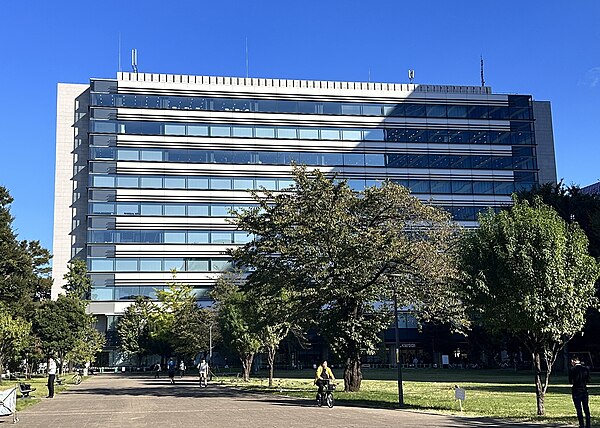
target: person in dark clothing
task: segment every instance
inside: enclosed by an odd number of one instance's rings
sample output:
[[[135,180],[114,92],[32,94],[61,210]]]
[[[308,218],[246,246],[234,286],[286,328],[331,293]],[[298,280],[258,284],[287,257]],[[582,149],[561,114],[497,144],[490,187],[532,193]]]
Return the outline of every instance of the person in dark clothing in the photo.
[[[571,364],[572,367],[569,372],[569,381],[572,385],[572,398],[576,410],[579,423],[579,428],[590,428],[590,421],[589,398],[587,387],[587,385],[590,381],[590,373],[588,368],[583,365],[577,357],[571,357]],[[585,426],[584,424],[584,420],[583,413],[585,413]]]

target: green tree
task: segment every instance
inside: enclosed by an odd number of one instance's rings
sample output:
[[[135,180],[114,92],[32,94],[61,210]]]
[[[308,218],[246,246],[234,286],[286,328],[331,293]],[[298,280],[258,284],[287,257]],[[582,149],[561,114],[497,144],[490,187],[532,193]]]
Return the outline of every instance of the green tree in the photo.
[[[0,301],[5,303],[12,312],[20,316],[26,316],[33,308],[32,302],[49,298],[52,281],[50,277],[50,268],[48,264],[51,257],[50,253],[40,245],[39,241],[19,241],[12,227],[12,223],[14,219],[10,213],[10,205],[13,200],[6,188],[0,186]]]
[[[154,311],[154,303],[144,297],[138,297],[135,302],[126,308],[117,325],[117,329],[119,340],[119,351],[130,359],[135,356],[138,361],[138,366],[142,365],[142,358],[150,353],[150,319],[151,315]]]
[[[60,361],[64,362],[67,354],[74,349],[83,333],[89,324],[89,317],[85,311],[85,303],[79,299],[64,295],[60,295],[56,301],[44,301],[35,311],[33,319],[33,331],[39,337],[43,351],[47,355],[53,354],[57,356]]]
[[[258,324],[258,316],[256,308],[248,298],[247,294],[242,291],[239,286],[241,279],[238,273],[232,274],[228,273],[218,278],[211,295],[216,301],[218,323],[224,343],[227,347],[238,355],[242,364],[244,381],[249,381],[250,373],[254,356],[261,348],[262,344]]]
[[[4,373],[4,364],[17,356],[29,344],[30,340],[31,323],[30,323],[19,317],[14,317],[4,305],[0,303],[0,373]]]
[[[73,348],[67,353],[66,358],[69,362],[82,365],[91,364],[95,362],[97,356],[102,350],[106,341],[106,337],[94,327],[95,319],[92,315],[88,315],[88,325],[80,331]]]
[[[344,379],[346,391],[358,391],[362,380],[361,353],[375,353],[380,339],[378,334],[391,323],[391,311],[389,305],[379,303],[391,300],[392,291],[396,289],[403,305],[412,305],[417,316],[427,319],[442,317],[461,323],[466,322],[453,279],[456,275],[454,246],[460,232],[447,213],[421,202],[403,187],[390,182],[356,193],[343,181],[328,178],[318,170],[308,173],[305,168],[295,167],[295,185],[289,192],[275,193],[265,189],[252,193],[260,208],[235,213],[238,229],[247,231],[257,237],[251,242],[230,252],[236,263],[250,269],[243,287],[266,298],[284,294],[295,304],[287,310],[296,321],[312,321],[328,338],[333,351],[345,359]],[[434,287],[440,292],[437,300],[432,299],[427,287]]]
[[[513,208],[496,214],[491,211],[479,217],[480,228],[466,234],[462,243],[462,267],[465,273],[464,280],[469,295],[468,301],[476,316],[491,332],[507,332],[519,338],[531,354],[534,362],[537,411],[538,415],[545,415],[544,399],[553,365],[560,350],[584,326],[586,310],[591,307],[597,307],[594,284],[600,273],[598,264],[588,253],[588,239],[576,223],[568,224],[551,208],[536,199],[533,204],[515,199]]]
[[[91,279],[88,274],[87,266],[85,261],[80,259],[74,259],[68,263],[68,272],[64,276],[66,282],[63,287],[65,290],[67,295],[75,297],[84,300],[89,299],[92,287]]]

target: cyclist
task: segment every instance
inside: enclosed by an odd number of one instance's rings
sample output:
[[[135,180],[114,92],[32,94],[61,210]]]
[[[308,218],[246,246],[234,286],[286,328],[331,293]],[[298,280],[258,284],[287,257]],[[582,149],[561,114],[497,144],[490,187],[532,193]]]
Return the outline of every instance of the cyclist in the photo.
[[[201,387],[207,387],[207,383],[208,377],[209,366],[205,359],[202,359],[200,363],[199,363],[197,367],[199,371],[199,383]]]
[[[331,381],[335,381],[335,377],[332,371],[328,366],[327,361],[323,361],[322,365],[317,368],[315,376],[315,384],[319,387],[318,392],[317,399],[319,399],[324,391],[324,387]]]

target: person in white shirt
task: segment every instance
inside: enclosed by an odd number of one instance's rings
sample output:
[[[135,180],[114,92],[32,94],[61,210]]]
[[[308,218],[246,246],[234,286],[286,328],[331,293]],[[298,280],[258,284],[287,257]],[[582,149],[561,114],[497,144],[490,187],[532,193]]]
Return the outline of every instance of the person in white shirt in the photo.
[[[201,387],[207,387],[207,383],[208,377],[209,366],[205,359],[202,359],[200,363],[199,363],[197,367],[199,371],[199,383]]]
[[[54,398],[54,384],[56,376],[57,366],[55,360],[51,357],[49,357],[47,369],[48,375],[48,384],[47,382],[48,390],[48,396],[45,398]]]

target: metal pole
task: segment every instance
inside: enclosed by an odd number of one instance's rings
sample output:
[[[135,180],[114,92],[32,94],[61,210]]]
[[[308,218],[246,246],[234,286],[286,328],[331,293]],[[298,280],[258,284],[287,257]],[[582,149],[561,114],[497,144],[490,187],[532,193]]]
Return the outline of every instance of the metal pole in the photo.
[[[209,327],[209,362],[212,363],[212,326],[213,328],[212,323]]]
[[[397,296],[396,289],[394,289],[394,298],[395,334],[396,358],[397,371],[398,393],[398,404],[400,408],[404,407],[403,393],[402,378],[402,374],[400,356],[400,340],[399,336],[398,313],[398,309]]]

